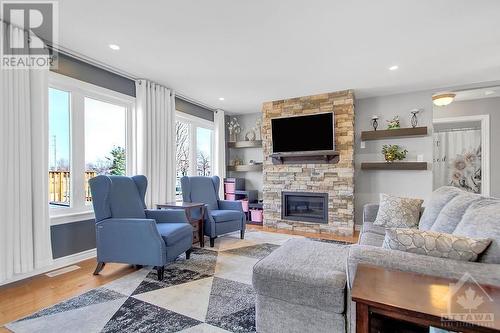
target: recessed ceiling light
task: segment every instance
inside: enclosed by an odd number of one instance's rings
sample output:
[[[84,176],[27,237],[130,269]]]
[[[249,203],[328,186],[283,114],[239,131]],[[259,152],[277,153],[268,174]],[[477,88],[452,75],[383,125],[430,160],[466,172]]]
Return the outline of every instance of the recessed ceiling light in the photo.
[[[109,44],[109,48],[111,48],[113,50],[120,50],[120,46],[119,46],[115,44]]]
[[[226,99],[223,97],[219,97],[220,102],[221,101],[224,101]]]
[[[389,66],[389,70],[394,71],[398,69],[400,67],[398,65],[394,65],[390,67]]]
[[[491,90],[487,90],[483,93],[487,96],[490,95],[495,94],[495,91]]]

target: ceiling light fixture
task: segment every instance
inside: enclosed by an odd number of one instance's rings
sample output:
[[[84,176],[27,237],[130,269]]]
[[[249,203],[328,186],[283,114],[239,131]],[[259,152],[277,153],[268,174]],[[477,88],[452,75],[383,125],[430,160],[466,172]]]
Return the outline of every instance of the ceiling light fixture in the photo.
[[[445,106],[450,104],[454,99],[456,95],[455,93],[449,92],[443,92],[441,93],[437,93],[432,96],[433,104],[437,106]]]
[[[394,71],[398,69],[400,67],[398,65],[394,65],[390,67],[389,68],[390,71]]]
[[[221,101],[224,101],[225,100],[224,97],[219,97],[220,102]]]
[[[115,50],[120,50],[120,46],[119,46],[115,44],[109,44],[109,48],[112,48],[110,49],[117,51]]]

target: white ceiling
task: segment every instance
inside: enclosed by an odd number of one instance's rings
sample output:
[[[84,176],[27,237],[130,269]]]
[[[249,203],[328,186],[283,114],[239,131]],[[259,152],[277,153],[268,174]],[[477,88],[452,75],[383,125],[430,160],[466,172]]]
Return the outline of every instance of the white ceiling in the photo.
[[[60,0],[59,4],[60,16],[60,44],[64,47],[118,68],[139,77],[151,79],[170,87],[183,94],[208,105],[237,113],[259,112],[262,102],[296,96],[301,96],[352,88],[358,97],[365,97],[459,85],[500,79],[500,0],[445,0],[433,1],[411,0],[326,0],[322,1],[270,0],[180,0],[176,1],[156,0]],[[113,51],[107,46],[111,43],[119,44],[121,51]],[[388,67],[399,64],[399,71],[389,71]]]

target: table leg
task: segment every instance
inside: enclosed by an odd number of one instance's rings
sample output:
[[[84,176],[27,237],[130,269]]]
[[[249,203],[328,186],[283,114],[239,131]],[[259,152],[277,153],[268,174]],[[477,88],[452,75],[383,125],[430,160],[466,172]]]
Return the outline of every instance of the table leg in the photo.
[[[356,303],[356,333],[369,333],[370,329],[369,316],[369,309],[368,305],[361,303]]]
[[[204,246],[204,220],[205,208],[203,205],[201,208],[201,218],[199,224],[199,229],[200,247],[203,248]]]

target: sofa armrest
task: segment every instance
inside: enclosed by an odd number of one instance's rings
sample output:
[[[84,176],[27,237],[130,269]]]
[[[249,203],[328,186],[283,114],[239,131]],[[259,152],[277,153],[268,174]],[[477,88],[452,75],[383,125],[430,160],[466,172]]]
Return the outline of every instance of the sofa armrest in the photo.
[[[416,254],[377,247],[362,245],[351,245],[347,262],[348,283],[351,288],[358,264],[370,264],[390,269],[410,272],[441,277],[455,279],[460,279],[466,272],[472,275],[474,279],[480,283],[498,286],[500,286],[500,264],[488,264],[476,262],[457,261],[450,259],[438,258],[425,255]]]
[[[379,204],[373,203],[368,203],[370,204],[365,204],[363,208],[363,222],[374,222],[376,219],[379,208]]]
[[[113,262],[148,265],[162,265],[166,263],[166,245],[156,227],[156,221],[152,219],[116,218],[109,218],[96,223],[96,231],[97,251],[98,261],[103,262]]]
[[[154,219],[158,223],[188,223],[185,211],[181,209],[165,209],[163,210],[145,210],[146,217],[149,219]]]
[[[237,210],[243,212],[242,205],[242,203],[238,201],[223,200],[219,200],[218,203],[219,205],[219,209],[224,210]]]

